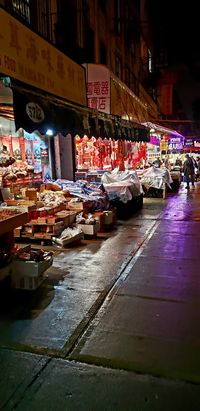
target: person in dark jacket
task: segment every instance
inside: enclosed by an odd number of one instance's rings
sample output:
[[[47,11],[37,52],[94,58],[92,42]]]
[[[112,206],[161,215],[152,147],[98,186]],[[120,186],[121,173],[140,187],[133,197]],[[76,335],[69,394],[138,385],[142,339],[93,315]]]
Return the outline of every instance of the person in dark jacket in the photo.
[[[194,185],[195,171],[193,162],[191,158],[188,154],[186,154],[186,158],[183,165],[183,172],[186,179],[186,184],[187,182],[186,188],[189,189],[189,188],[190,179],[193,187]]]
[[[200,157],[197,157],[197,181],[200,177]]]

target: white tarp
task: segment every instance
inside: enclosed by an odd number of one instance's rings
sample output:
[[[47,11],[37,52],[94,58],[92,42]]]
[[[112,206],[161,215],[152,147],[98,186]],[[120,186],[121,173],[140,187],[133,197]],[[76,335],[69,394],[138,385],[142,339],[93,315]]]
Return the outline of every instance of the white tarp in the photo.
[[[164,189],[166,183],[167,185],[167,186],[171,188],[170,184],[173,182],[168,169],[166,168],[158,168],[153,166],[146,170],[145,170],[143,174],[140,179],[142,185],[143,185],[147,188],[152,187],[158,189]]]
[[[142,186],[136,171],[126,171],[120,172],[116,170],[111,171],[113,172],[106,172],[102,177],[102,183],[109,197],[109,200],[118,200],[124,203],[126,203],[134,198],[139,196],[143,193]]]

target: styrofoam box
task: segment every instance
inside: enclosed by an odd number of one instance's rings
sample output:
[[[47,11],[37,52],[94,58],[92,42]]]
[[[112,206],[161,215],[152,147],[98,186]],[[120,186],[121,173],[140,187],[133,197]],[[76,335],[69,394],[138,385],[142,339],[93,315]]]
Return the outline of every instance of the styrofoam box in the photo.
[[[14,260],[12,263],[12,275],[17,276],[15,275],[30,277],[38,277],[52,265],[53,259],[50,255],[46,260],[38,262],[32,261],[26,261]]]
[[[78,224],[77,226],[82,230],[85,235],[95,235],[100,229],[100,224],[97,220],[96,222],[97,223],[93,225],[85,224]]]
[[[30,277],[25,275],[12,274],[11,277],[11,287],[17,289],[30,290],[34,290],[38,288],[42,283],[45,279],[45,276],[42,272],[39,276],[35,277]]]
[[[64,247],[65,246],[68,244],[69,244],[75,241],[83,239],[84,235],[84,233],[78,233],[76,236],[64,239],[60,239],[56,237],[52,237],[52,240],[56,243]]]

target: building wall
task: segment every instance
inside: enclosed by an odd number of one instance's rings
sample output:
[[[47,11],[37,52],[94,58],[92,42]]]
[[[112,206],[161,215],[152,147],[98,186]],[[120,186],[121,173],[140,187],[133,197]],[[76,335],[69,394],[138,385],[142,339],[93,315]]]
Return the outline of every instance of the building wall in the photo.
[[[64,53],[80,64],[87,63],[91,63],[104,64],[139,97],[141,97],[140,82],[145,87],[146,78],[148,77],[148,51],[152,46],[149,32],[148,17],[146,13],[145,0],[127,0],[126,2],[122,0],[30,0],[30,18],[29,20],[14,9],[15,2],[11,0],[0,0],[0,2],[8,11],[15,12],[15,16],[29,25],[37,32],[52,43]],[[19,0],[17,4],[26,4],[27,0]]]

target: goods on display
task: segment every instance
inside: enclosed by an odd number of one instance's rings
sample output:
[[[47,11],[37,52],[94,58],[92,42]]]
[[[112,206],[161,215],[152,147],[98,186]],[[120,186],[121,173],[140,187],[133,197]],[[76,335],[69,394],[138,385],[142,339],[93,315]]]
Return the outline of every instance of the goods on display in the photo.
[[[28,214],[22,212],[17,209],[12,210],[7,207],[5,208],[0,208],[0,236],[4,234],[13,230],[14,228],[26,223],[28,220]]]
[[[135,168],[144,165],[147,156],[146,149],[146,143],[129,141],[130,140],[116,140],[109,138],[102,139],[101,137],[97,138],[93,137],[90,140],[86,135],[82,138],[76,135],[76,162],[78,171],[83,170],[91,171],[98,170],[111,171],[117,167],[122,171],[126,168],[127,169]]]
[[[14,249],[14,228],[18,227],[19,225],[24,224],[28,221],[28,213],[23,213],[18,210],[9,210],[6,208],[0,209],[0,281],[11,274],[11,265]]]
[[[171,185],[173,182],[169,170],[166,168],[158,168],[154,166],[153,166],[148,169],[144,171],[140,178],[140,179],[145,195],[154,197],[161,196],[165,199],[166,193],[167,186],[171,191]]]
[[[59,237],[53,237],[52,239],[55,243],[64,247],[65,246],[68,244],[75,242],[84,238],[84,234],[82,230],[78,227],[67,227],[67,228],[63,230]]]
[[[2,156],[0,153],[0,167],[7,167],[11,165],[16,162],[15,158],[8,156]]]
[[[22,249],[18,250],[14,255],[11,266],[11,285],[13,288],[29,290],[34,290],[38,288],[46,278],[45,275],[47,269],[52,265],[53,259],[53,252],[46,252],[42,250],[32,249],[30,245]]]
[[[144,171],[142,176],[140,180],[142,185],[148,188],[151,187],[163,190],[166,184],[170,189],[170,184],[172,183],[172,179],[168,170],[169,169],[163,168],[158,168],[153,166],[148,169]]]
[[[114,172],[106,173],[102,176],[102,183],[108,195],[110,201],[117,200],[121,201],[122,203],[126,203],[143,194],[141,183],[139,179],[136,171],[128,172],[121,172],[114,170],[112,171]]]

